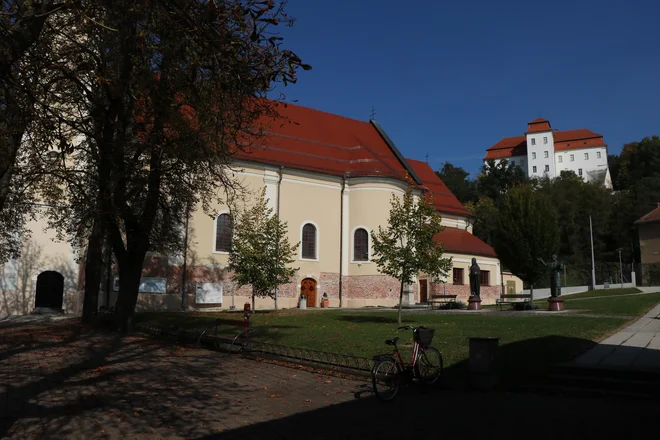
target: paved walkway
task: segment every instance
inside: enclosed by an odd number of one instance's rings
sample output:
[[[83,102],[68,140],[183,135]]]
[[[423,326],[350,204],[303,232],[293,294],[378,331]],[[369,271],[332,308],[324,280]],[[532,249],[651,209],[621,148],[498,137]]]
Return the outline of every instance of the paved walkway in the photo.
[[[593,348],[577,358],[574,362],[581,366],[593,366],[648,370],[660,372],[660,305],[658,305],[638,320],[621,331],[606,339]]]
[[[119,337],[115,334],[88,330],[71,320],[45,322],[7,322],[0,324],[0,438],[74,439],[129,438],[151,439],[164,438],[197,438],[320,408],[354,399],[362,383],[335,377],[329,377],[253,361],[207,350],[172,346],[141,336]]]

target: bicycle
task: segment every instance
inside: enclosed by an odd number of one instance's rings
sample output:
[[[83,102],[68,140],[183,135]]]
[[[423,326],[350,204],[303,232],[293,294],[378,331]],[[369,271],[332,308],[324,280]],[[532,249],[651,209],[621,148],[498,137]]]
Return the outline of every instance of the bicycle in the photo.
[[[397,345],[399,337],[386,340],[385,344],[393,346],[393,354],[374,356],[375,362],[372,372],[372,384],[375,395],[380,401],[390,401],[395,398],[401,385],[418,379],[422,384],[429,385],[437,382],[442,373],[443,367],[443,360],[439,351],[430,345],[434,334],[434,330],[423,326],[415,327],[409,326],[399,327],[399,330],[406,329],[412,330],[414,343],[412,355],[410,363],[405,364]]]

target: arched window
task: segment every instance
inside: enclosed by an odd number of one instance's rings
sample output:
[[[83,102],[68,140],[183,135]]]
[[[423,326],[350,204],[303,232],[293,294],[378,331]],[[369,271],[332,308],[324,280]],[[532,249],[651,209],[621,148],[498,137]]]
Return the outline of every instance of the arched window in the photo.
[[[354,261],[368,261],[369,249],[369,240],[367,230],[360,228],[355,230],[354,235]]]
[[[316,259],[317,257],[316,251],[317,231],[316,227],[312,223],[308,223],[304,225],[302,232],[302,258],[311,259]]]
[[[227,252],[231,251],[232,241],[231,219],[228,213],[224,213],[219,215],[216,219],[216,234],[215,251],[220,252]]]

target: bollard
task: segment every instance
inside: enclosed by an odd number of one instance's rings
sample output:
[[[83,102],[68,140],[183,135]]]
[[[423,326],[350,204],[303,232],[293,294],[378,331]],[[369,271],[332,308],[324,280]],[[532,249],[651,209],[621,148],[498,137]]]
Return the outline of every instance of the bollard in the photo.
[[[474,337],[469,339],[469,367],[470,381],[472,386],[477,389],[484,390],[492,389],[498,383],[497,364],[497,353],[499,342],[499,338],[481,337]]]

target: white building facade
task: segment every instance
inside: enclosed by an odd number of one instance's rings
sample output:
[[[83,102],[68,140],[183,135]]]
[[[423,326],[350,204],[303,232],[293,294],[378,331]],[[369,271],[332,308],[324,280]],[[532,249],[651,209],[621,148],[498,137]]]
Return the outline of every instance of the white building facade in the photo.
[[[586,182],[594,182],[611,189],[612,184],[607,161],[608,151],[602,135],[598,134],[586,129],[582,129],[561,131],[552,129],[549,120],[538,118],[528,123],[526,135],[507,138],[503,139],[488,149],[484,160],[486,164],[492,159],[496,164],[502,160],[506,160],[521,168],[528,177],[537,178],[547,177],[552,178],[558,177],[562,171],[572,171]]]

